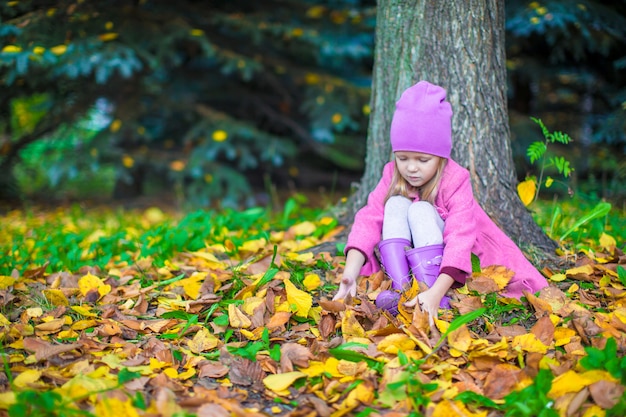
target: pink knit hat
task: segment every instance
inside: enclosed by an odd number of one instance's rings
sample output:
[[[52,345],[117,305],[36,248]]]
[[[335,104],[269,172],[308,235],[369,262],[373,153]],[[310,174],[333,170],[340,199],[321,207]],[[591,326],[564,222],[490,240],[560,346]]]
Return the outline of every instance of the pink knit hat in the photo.
[[[446,101],[446,92],[443,88],[425,81],[421,81],[405,90],[397,102],[391,125],[390,138],[393,152],[402,151],[410,151],[430,154],[446,158],[450,157],[452,142],[451,120],[452,112],[450,103]]]

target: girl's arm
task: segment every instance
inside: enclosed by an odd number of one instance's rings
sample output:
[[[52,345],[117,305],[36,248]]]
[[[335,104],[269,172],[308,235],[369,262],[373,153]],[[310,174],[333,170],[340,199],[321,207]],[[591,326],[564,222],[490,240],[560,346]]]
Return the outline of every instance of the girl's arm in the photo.
[[[346,255],[346,260],[342,278],[340,284],[338,291],[332,300],[337,300],[346,298],[348,294],[354,297],[356,293],[356,280],[365,261],[365,256],[358,249],[349,249]]]

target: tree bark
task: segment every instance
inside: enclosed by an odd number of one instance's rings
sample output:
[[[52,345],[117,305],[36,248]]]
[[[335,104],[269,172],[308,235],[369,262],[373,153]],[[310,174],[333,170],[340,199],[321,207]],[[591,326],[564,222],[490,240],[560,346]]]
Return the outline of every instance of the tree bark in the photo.
[[[397,99],[404,90],[419,80],[426,80],[446,88],[453,110],[453,147],[452,158],[470,171],[476,199],[497,224],[519,245],[532,245],[548,253],[554,251],[556,245],[536,223],[517,195],[516,189],[517,181],[511,152],[506,90],[505,33],[504,0],[473,0],[450,2],[437,2],[422,0],[378,0],[378,8],[371,105],[372,110],[368,133],[365,169],[360,186],[348,203],[347,214],[349,218],[365,203],[367,196],[378,180],[383,166],[390,158],[389,129]]]

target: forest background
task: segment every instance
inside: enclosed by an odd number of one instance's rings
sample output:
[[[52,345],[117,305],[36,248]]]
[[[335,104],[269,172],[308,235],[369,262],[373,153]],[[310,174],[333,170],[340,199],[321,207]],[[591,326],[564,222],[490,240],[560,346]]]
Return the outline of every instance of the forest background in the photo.
[[[1,196],[8,201],[41,199],[45,202],[154,196],[180,207],[244,207],[275,202],[278,189],[315,191],[315,200],[336,200],[348,193],[362,174],[366,147],[376,8],[375,1],[345,1],[327,2],[230,2],[208,6],[202,1],[188,1],[172,4],[152,1],[92,3],[11,1],[2,3],[0,34],[4,43],[0,57],[3,89],[0,120],[0,146]],[[513,154],[520,182],[538,170],[531,165],[526,151],[532,142],[543,139],[541,130],[530,118],[540,118],[550,130],[566,132],[575,140],[567,146],[555,145],[557,154],[564,155],[574,168],[568,185],[552,187],[549,192],[567,195],[568,187],[586,195],[623,203],[626,178],[624,108],[624,22],[626,17],[624,2],[544,2],[506,1],[506,43],[509,111]]]
[[[372,308],[371,299],[381,287],[381,274],[362,281],[356,298],[345,303],[329,302],[342,268],[341,242],[334,240],[345,231],[334,205],[349,195],[362,174],[369,117],[376,6],[374,1],[238,1],[216,4],[199,1],[138,1],[8,1],[0,5],[0,79],[2,83],[0,126],[0,195],[2,202],[0,285],[0,387],[0,415],[277,415],[396,415],[617,416],[626,413],[626,360],[620,360],[626,344],[624,225],[625,146],[624,89],[626,3],[602,1],[506,2],[507,86],[512,144],[518,179],[544,177],[539,200],[525,187],[519,191],[540,225],[558,245],[557,260],[542,269],[551,286],[538,297],[530,294],[520,302],[496,297],[511,275],[501,269],[476,270],[467,288],[455,296],[454,310],[443,313],[432,329],[418,312],[404,311],[395,320]],[[550,158],[535,160],[539,143],[568,135],[572,143],[548,143]]]

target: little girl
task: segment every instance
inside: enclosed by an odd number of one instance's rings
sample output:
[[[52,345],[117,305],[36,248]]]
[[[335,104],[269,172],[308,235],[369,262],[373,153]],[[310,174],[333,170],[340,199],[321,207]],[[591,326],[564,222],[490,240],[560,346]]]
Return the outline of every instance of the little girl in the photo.
[[[517,246],[488,216],[474,199],[469,172],[450,158],[452,143],[451,117],[452,110],[444,89],[423,80],[404,91],[397,103],[390,130],[390,140],[395,158],[383,168],[382,178],[368,197],[367,204],[357,212],[346,246],[346,262],[340,286],[334,300],[356,294],[356,280],[359,275],[371,275],[382,267],[392,281],[391,290],[382,291],[376,299],[376,306],[397,315],[400,292],[411,287],[411,276],[430,287],[405,305],[412,306],[418,305],[432,317],[437,317],[438,307],[449,308],[449,302],[446,291],[463,286],[467,277],[472,273],[471,254],[477,255],[482,266],[503,265],[515,273],[504,292],[503,296],[520,298],[525,290],[533,293],[548,285],[546,280],[532,265]],[[373,253],[377,245],[381,264]]]

